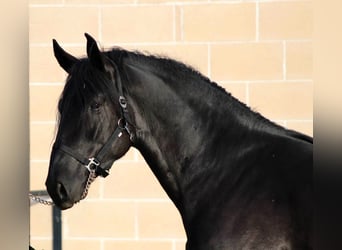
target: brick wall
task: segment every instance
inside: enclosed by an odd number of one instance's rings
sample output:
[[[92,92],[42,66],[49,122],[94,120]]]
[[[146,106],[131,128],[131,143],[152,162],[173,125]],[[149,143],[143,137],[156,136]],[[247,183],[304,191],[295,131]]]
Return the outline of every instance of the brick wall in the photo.
[[[44,183],[48,169],[48,160],[55,130],[56,105],[66,75],[54,59],[51,40],[55,37],[65,49],[75,55],[85,55],[85,44],[84,31],[92,34],[100,43],[103,49],[118,45],[128,49],[136,49],[166,55],[183,61],[193,66],[225,88],[234,95],[254,109],[280,124],[312,135],[312,97],[313,93],[312,70],[312,10],[311,1],[250,0],[78,0],[30,0],[30,134],[31,138],[30,167],[30,190],[45,189]],[[112,169],[110,176],[105,179],[98,178],[92,186],[88,198],[70,210],[63,211],[63,249],[91,249],[95,250],[122,249],[152,249],[175,250],[184,249],[185,236],[180,217],[178,213],[137,151],[132,149],[125,157],[118,161]],[[35,204],[31,209],[31,244],[38,249],[52,249],[51,208]]]

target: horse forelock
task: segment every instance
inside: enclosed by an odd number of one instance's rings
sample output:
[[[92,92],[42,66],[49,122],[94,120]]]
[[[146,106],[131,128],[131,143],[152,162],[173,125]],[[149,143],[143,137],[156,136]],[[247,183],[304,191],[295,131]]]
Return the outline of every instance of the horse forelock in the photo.
[[[83,109],[93,96],[100,94],[105,95],[110,100],[112,100],[115,93],[115,87],[113,82],[107,75],[93,67],[89,62],[88,59],[81,59],[72,69],[71,74],[68,75],[64,89],[60,97],[59,110],[60,111],[69,106],[67,104],[71,102],[78,105]]]
[[[73,114],[77,114],[80,119],[74,121],[74,129],[83,129],[88,121],[83,119],[88,107],[95,96],[101,95],[108,101],[114,104],[117,100],[117,93],[114,84],[108,76],[91,65],[87,58],[81,58],[73,67],[70,74],[68,76],[63,90],[58,102],[57,125],[58,128],[63,120],[69,120],[72,113]]]

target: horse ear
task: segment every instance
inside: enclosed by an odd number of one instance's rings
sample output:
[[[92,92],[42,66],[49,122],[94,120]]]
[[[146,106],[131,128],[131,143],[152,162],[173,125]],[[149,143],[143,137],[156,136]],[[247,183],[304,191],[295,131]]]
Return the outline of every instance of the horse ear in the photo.
[[[60,66],[68,73],[70,73],[72,66],[79,60],[62,49],[55,39],[53,39],[53,46],[54,54]]]
[[[101,71],[105,72],[105,62],[103,56],[100,51],[94,38],[89,35],[90,34],[85,33],[85,36],[87,40],[87,54],[90,62],[93,66]]]

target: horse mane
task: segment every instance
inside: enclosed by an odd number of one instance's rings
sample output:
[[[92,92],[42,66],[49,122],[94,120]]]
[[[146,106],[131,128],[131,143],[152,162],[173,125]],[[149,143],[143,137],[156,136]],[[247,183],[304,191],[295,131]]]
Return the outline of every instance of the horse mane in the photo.
[[[183,81],[191,77],[192,81],[187,81],[187,84],[193,84],[198,83],[202,84],[208,88],[209,92],[215,96],[215,98],[220,98],[225,99],[225,102],[229,104],[228,107],[234,106],[234,111],[245,115],[254,117],[258,124],[259,125],[275,127],[278,129],[284,130],[285,128],[271,121],[236,98],[225,89],[207,77],[191,66],[179,61],[164,55],[152,54],[148,52],[136,51],[128,51],[120,47],[116,47],[106,52],[108,57],[120,66],[122,58],[129,57],[138,62],[149,65],[152,70],[156,73],[161,71],[168,72],[168,77],[174,78],[178,81]],[[251,126],[255,126],[254,122]]]
[[[212,81],[193,67],[189,65],[175,59],[169,57],[165,55],[157,54],[153,54],[149,52],[144,52],[136,50],[132,51],[129,51],[119,47],[116,47],[111,50],[107,52],[111,60],[115,61],[119,63],[120,59],[126,56],[132,57],[139,62],[146,63],[152,66],[151,68],[166,70],[172,73],[169,75],[179,77],[179,74],[189,77],[190,76],[201,81],[206,83],[218,90],[227,95],[231,95],[222,87],[215,82]],[[176,72],[177,74],[171,74]]]

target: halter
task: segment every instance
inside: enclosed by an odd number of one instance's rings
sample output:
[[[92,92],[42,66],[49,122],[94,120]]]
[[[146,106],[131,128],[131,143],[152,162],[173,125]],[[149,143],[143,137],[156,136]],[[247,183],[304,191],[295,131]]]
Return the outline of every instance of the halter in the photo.
[[[88,158],[83,156],[73,149],[65,145],[58,145],[54,144],[53,149],[58,150],[70,156],[76,160],[80,163],[91,173],[95,171],[96,175],[99,176],[105,177],[109,175],[109,171],[111,166],[107,169],[102,167],[102,162],[105,156],[115,141],[122,136],[123,132],[126,131],[130,137],[130,140],[133,141],[134,136],[129,127],[129,124],[132,124],[128,114],[127,105],[127,101],[123,94],[122,84],[120,75],[118,69],[117,65],[111,60],[109,60],[114,68],[116,75],[111,74],[112,82],[117,83],[117,87],[119,94],[119,101],[121,113],[121,117],[118,121],[117,127],[107,141],[98,152],[95,156]]]

